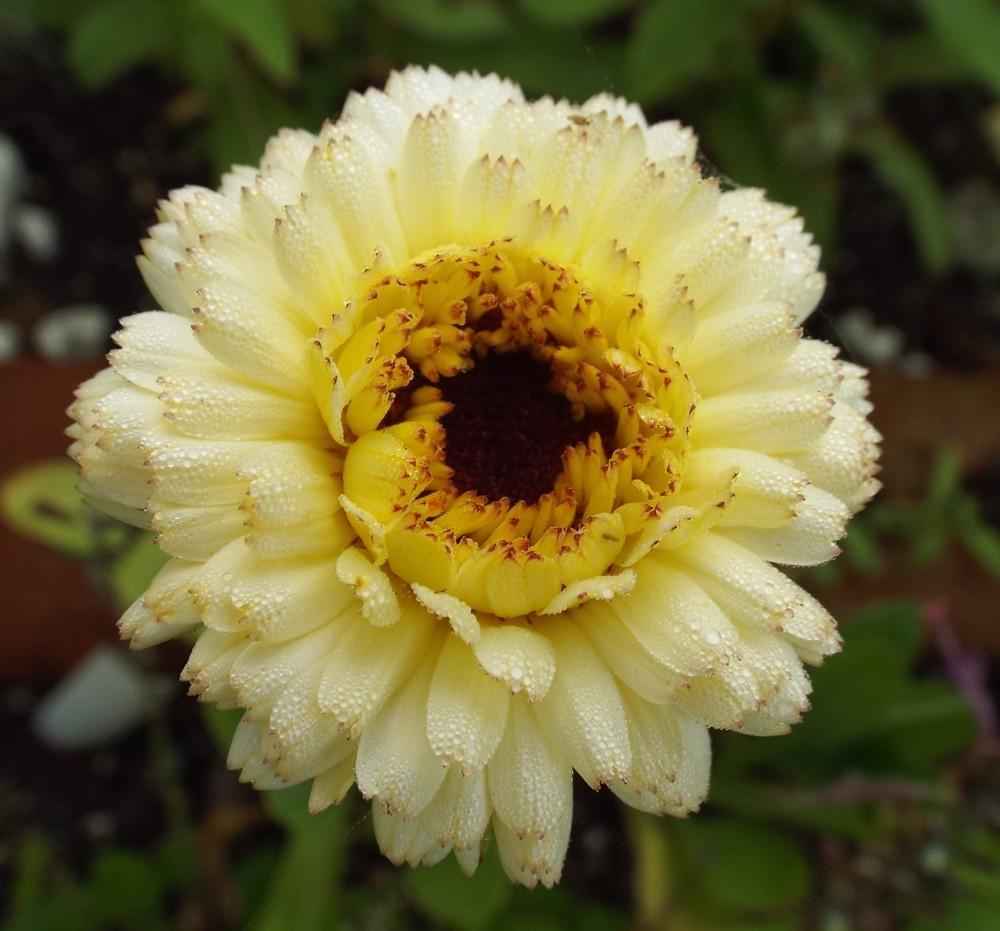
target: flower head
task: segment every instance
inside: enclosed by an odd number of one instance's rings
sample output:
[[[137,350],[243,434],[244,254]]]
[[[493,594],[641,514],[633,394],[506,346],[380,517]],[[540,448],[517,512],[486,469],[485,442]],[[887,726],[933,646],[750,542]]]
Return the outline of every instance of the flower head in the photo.
[[[341,118],[316,134],[285,130],[270,142],[259,168],[233,168],[217,191],[184,187],[163,201],[138,263],[162,310],[125,318],[109,367],[78,390],[70,433],[88,498],[113,516],[154,531],[171,560],[121,620],[121,632],[140,648],[192,630],[198,637],[183,676],[201,699],[245,709],[228,762],[262,790],[312,780],[311,809],[338,802],[354,782],[372,804],[378,843],[394,862],[435,863],[453,850],[465,870],[474,870],[491,824],[506,871],[525,885],[557,881],[571,830],[572,772],[643,810],[680,815],[696,810],[708,791],[711,726],[760,735],[783,734],[808,707],[809,681],[803,669],[839,648],[834,622],[819,604],[771,564],[811,565],[834,557],[848,517],[874,493],[878,435],[866,421],[865,374],[798,329],[824,291],[817,250],[793,210],[769,202],[759,190],[724,191],[696,165],[694,134],[673,122],[648,125],[636,106],[602,95],[579,107],[549,99],[526,103],[518,87],[498,78],[411,68],[390,78],[386,90],[350,95]]]

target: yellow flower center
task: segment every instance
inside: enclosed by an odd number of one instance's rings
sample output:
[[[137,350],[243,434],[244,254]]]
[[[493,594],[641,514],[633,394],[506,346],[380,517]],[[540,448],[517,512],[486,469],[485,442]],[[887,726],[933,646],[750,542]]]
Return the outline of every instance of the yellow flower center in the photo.
[[[643,298],[628,287],[628,267],[611,286],[599,291],[580,280],[572,268],[555,264],[503,240],[474,248],[448,247],[419,258],[394,274],[377,277],[332,328],[318,333],[316,358],[333,387],[328,423],[335,439],[346,447],[341,504],[376,565],[388,564],[395,575],[427,592],[444,593],[475,609],[503,617],[561,611],[592,597],[610,597],[632,585],[631,565],[671,534],[679,539],[705,511],[704,502],[686,500],[680,484],[696,396],[684,372],[660,338],[649,338]]]

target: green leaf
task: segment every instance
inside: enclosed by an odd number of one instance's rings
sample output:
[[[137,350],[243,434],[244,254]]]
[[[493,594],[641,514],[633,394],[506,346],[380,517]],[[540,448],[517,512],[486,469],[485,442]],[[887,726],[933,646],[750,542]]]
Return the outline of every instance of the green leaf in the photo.
[[[777,133],[770,131],[769,115],[759,92],[759,83],[755,80],[725,96],[706,116],[706,138],[708,150],[723,172],[741,186],[755,186],[770,189],[776,177],[775,166],[782,163],[777,144]]]
[[[121,555],[116,558],[110,569],[109,579],[116,604],[123,611],[144,592],[155,575],[167,560],[167,556],[155,543],[151,534],[140,534],[132,545]]]
[[[100,4],[101,0],[25,0],[24,4],[33,22],[43,26],[62,29],[67,29]]]
[[[112,850],[98,855],[88,885],[88,892],[98,907],[107,924],[121,924],[131,927],[146,927],[160,913],[160,902],[165,891],[159,873],[154,864],[139,856],[124,851]]]
[[[624,48],[621,44],[596,41],[589,44],[571,69],[565,66],[566,32],[536,27],[498,41],[460,43],[418,38],[390,30],[379,33],[375,40],[388,56],[418,64],[436,64],[450,71],[475,68],[483,72],[496,71],[518,82],[527,93],[579,100],[621,84]]]
[[[265,902],[249,923],[249,931],[330,931],[338,926],[339,888],[347,837],[346,810],[340,805],[317,815],[302,818],[289,833],[289,839],[272,879]]]
[[[929,482],[927,499],[929,504],[935,508],[942,509],[950,506],[961,487],[961,461],[954,449],[946,449],[939,454],[934,464]]]
[[[18,533],[79,558],[89,557],[95,550],[94,515],[77,491],[78,471],[74,465],[61,458],[29,466],[8,477],[0,487],[0,515]]]
[[[497,916],[491,927],[491,931],[507,931],[512,928],[527,931],[564,931],[571,928],[575,931],[625,931],[633,924],[625,914],[587,900],[578,894],[574,895],[562,888],[528,890],[519,886],[513,888],[510,906]]]
[[[972,71],[960,55],[943,43],[938,36],[930,33],[922,32],[912,34],[885,38],[879,48],[875,78],[881,87],[888,90],[903,86],[941,84],[969,81]]]
[[[405,889],[417,908],[430,919],[461,931],[478,931],[489,926],[511,899],[513,888],[502,869],[495,851],[491,848],[472,877],[466,877],[452,855],[432,868],[409,871],[404,878]]]
[[[925,566],[931,564],[944,554],[951,540],[949,529],[944,523],[937,523],[927,522],[912,539],[909,551],[909,557],[913,564],[919,566]]]
[[[283,3],[279,0],[199,0],[206,13],[213,17],[229,34],[245,43],[262,66],[279,82],[289,83],[295,75],[297,65],[294,39]]]
[[[173,830],[162,842],[156,855],[156,868],[164,884],[169,888],[186,887],[196,882],[199,877],[199,867],[197,838],[195,830],[187,825]]]
[[[979,564],[988,572],[995,577],[1000,577],[1000,532],[984,523],[964,528],[960,531],[960,538],[962,543]]]
[[[723,737],[722,742],[722,765],[716,768],[720,775],[713,775],[710,797],[712,804],[732,813],[757,820],[846,837],[861,842],[872,839],[877,834],[877,825],[867,810],[857,805],[845,806],[818,805],[809,795],[784,785],[766,785],[748,781],[740,775],[735,778],[727,778],[722,774],[735,737]]]
[[[201,709],[202,721],[213,740],[220,754],[223,758],[227,756],[230,744],[243,713],[242,709],[221,709],[214,705],[202,704]]]
[[[964,895],[956,897],[949,902],[944,914],[936,914],[920,918],[908,926],[906,931],[996,931],[997,923],[997,906],[992,903],[978,902]]]
[[[1000,93],[1000,7],[992,0],[920,0],[920,4],[931,27],[943,42],[947,45],[985,80],[991,84],[996,92]]]
[[[874,715],[869,738],[878,743],[881,736],[883,751],[891,755],[909,772],[933,774],[934,764],[943,759],[954,756],[970,745],[975,738],[977,730],[974,718],[966,700],[954,690],[950,683],[931,681],[917,681],[893,701],[889,702]]]
[[[798,12],[798,23],[810,41],[824,58],[835,63],[857,77],[865,75],[872,67],[879,38],[869,23],[829,3],[822,3],[813,1],[804,5]]]
[[[680,837],[694,875],[699,876],[705,893],[712,902],[725,909],[739,912],[771,910],[792,907],[803,901],[809,893],[811,879],[808,864],[799,846],[788,837],[773,828],[733,819],[705,820],[686,822],[680,829]]]
[[[859,521],[854,521],[851,526],[847,535],[842,542],[845,556],[854,568],[866,575],[876,575],[882,570],[884,563],[878,539],[869,526]]]
[[[91,9],[74,25],[70,39],[68,53],[70,64],[83,84],[95,89],[106,85],[132,67],[169,49],[172,38],[172,22],[168,5],[160,0],[109,0]]]
[[[311,783],[307,782],[286,789],[267,792],[264,796],[264,804],[270,816],[276,821],[291,831],[310,829],[315,816],[309,814],[308,807],[308,801],[311,789]]]
[[[259,912],[262,908],[269,892],[268,885],[275,873],[283,852],[269,845],[256,848],[237,858],[231,866],[233,876],[238,886],[245,913],[251,915]]]
[[[53,850],[42,833],[30,832],[21,842],[15,864],[15,870],[10,899],[11,913],[16,915],[24,912],[44,900],[45,877],[53,859]]]
[[[340,25],[339,21],[340,5],[336,0],[285,0],[289,18],[294,33],[313,46],[324,47],[332,44],[338,35]]]
[[[212,95],[213,111],[207,134],[208,147],[214,164],[221,173],[234,164],[256,164],[268,139],[281,127],[298,125],[295,112],[282,97],[257,74],[237,60],[233,60],[223,86]]]
[[[519,5],[525,14],[539,22],[555,26],[584,26],[619,14],[633,6],[636,0],[520,0]]]
[[[200,0],[184,0],[177,4],[176,11],[180,24],[177,49],[173,62],[183,75],[193,84],[212,93],[219,93],[234,68],[234,57],[239,51],[229,39],[227,31],[217,20],[206,12]]]
[[[450,2],[446,0],[378,0],[378,8],[387,19],[418,35],[445,41],[470,41],[499,38],[509,31],[509,22],[500,5],[486,0],[466,0],[462,2]]]
[[[96,931],[104,931],[107,926],[96,902],[85,888],[74,885],[65,885],[23,911],[13,914],[3,926],[3,931]]]
[[[896,132],[886,126],[863,135],[856,146],[872,160],[877,171],[902,200],[908,214],[912,232],[925,264],[931,272],[940,273],[947,269],[952,257],[950,223],[942,192],[930,167],[920,153]]]
[[[723,46],[744,29],[747,5],[739,0],[655,0],[644,8],[632,31],[627,50],[626,74],[628,94],[642,103],[655,102],[676,91],[689,82],[707,74],[712,68]]]

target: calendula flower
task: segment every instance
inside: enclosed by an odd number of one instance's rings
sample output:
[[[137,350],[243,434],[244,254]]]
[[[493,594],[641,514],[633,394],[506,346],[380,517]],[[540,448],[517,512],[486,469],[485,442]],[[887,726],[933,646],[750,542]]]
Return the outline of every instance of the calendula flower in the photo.
[[[760,190],[724,190],[695,163],[696,137],[674,121],[648,125],[638,107],[601,95],[580,106],[546,99],[526,103],[518,86],[495,77],[408,68],[381,90],[350,95],[341,117],[318,132],[283,131],[269,143],[259,168],[235,167],[217,191],[184,187],[163,201],[138,263],[162,309],[125,318],[109,367],[79,388],[70,430],[86,496],[107,513],[154,532],[171,560],[121,620],[121,632],[138,648],[191,632],[198,636],[183,676],[201,699],[244,710],[228,763],[261,790],[310,781],[312,811],[340,801],[354,782],[371,802],[378,844],[393,861],[430,865],[454,851],[464,870],[475,870],[489,826],[509,876],[529,886],[558,880],[571,830],[573,773],[644,811],[684,816],[705,799],[710,775],[709,727],[767,736],[786,732],[809,706],[805,669],[839,648],[834,620],[773,564],[814,565],[834,556],[847,519],[874,493],[878,435],[866,421],[864,372],[799,330],[824,290],[816,249],[793,210],[769,202]]]

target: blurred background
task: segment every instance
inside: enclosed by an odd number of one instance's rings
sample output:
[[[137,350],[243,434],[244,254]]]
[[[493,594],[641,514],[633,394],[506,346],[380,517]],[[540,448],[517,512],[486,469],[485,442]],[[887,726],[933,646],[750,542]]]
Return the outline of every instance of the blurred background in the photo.
[[[1000,769],[997,752],[1000,541],[1000,8],[993,0],[195,0],[3,0],[0,11],[0,566],[4,610],[0,633],[0,923],[2,931],[441,929],[670,929],[674,931],[993,931],[1000,927]],[[377,855],[365,806],[352,796],[340,809],[309,819],[299,790],[257,796],[224,769],[224,748],[235,721],[184,697],[175,677],[186,656],[183,643],[135,656],[115,644],[114,622],[162,559],[141,533],[99,520],[79,502],[62,432],[72,387],[101,366],[115,319],[152,305],[132,261],[159,196],[184,183],[214,184],[231,162],[255,162],[268,135],[284,124],[311,128],[338,114],[347,90],[382,84],[389,70],[411,62],[502,72],[531,92],[579,99],[606,90],[638,100],[651,118],[680,117],[702,134],[704,170],[798,206],[823,247],[830,288],[809,329],[873,370],[874,421],[885,436],[884,493],[853,526],[838,563],[799,576],[845,622],[846,651],[815,674],[815,708],[792,736],[774,740],[719,735],[711,801],[697,819],[665,822],[625,813],[608,793],[578,792],[574,834],[561,887],[532,893],[509,886],[491,854],[471,881],[450,861],[428,871],[398,871]]]

